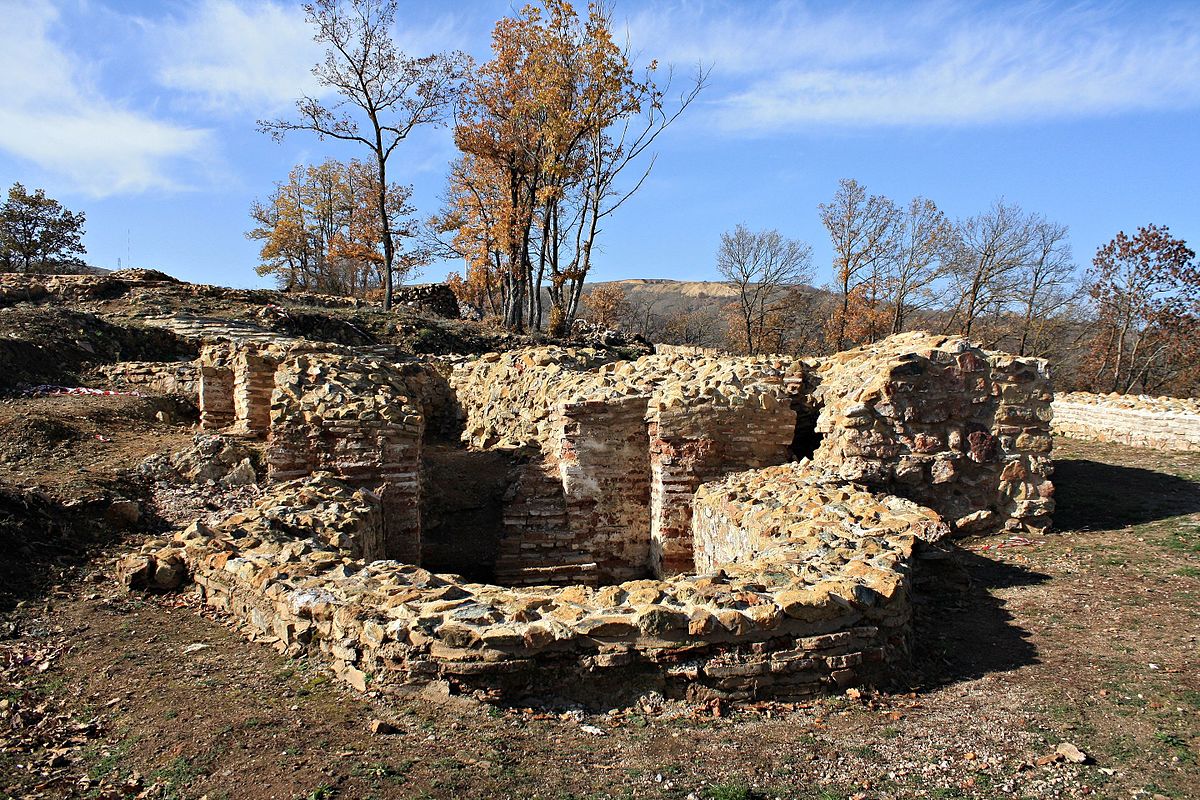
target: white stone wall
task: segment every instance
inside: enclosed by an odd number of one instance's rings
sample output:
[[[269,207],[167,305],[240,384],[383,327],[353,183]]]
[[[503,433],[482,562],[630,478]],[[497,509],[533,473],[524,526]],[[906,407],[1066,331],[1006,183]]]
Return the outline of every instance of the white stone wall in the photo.
[[[1200,400],[1120,395],[1103,395],[1074,392],[1056,394],[1053,403],[1053,431],[1055,435],[1172,451],[1200,451]]]

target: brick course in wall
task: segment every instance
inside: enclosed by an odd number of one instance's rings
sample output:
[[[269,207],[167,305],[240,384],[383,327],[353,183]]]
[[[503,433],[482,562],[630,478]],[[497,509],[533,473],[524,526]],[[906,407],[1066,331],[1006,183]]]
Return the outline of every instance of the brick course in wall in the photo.
[[[416,563],[420,561],[420,467],[424,421],[418,408],[408,403],[403,379],[386,364],[299,346],[292,348],[277,369],[270,407],[270,433],[267,446],[268,476],[273,480],[295,479],[319,471],[329,471],[346,482],[376,493],[383,507],[386,557]]]

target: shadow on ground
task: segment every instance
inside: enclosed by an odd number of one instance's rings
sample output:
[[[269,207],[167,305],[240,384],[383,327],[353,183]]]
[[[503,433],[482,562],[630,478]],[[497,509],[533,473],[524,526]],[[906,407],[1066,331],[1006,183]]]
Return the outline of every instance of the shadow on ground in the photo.
[[[1200,512],[1200,484],[1166,473],[1144,468],[1121,466],[1084,459],[1063,459],[1055,462],[1054,478],[1056,507],[1054,518],[1055,528],[1061,531],[1093,531],[1114,530],[1184,514]]]
[[[995,589],[1039,585],[1051,579],[1049,575],[983,556],[954,545],[944,552],[928,554],[922,561],[916,600],[916,616],[913,643],[913,673],[907,677],[915,689],[926,690],[1038,663],[1037,649],[1029,640],[1030,632],[1014,622],[1014,616],[1007,610],[1005,601],[992,593]]]
[[[41,597],[53,586],[64,581],[78,569],[85,566],[98,552],[120,540],[122,534],[102,521],[107,501],[84,502],[71,509],[35,490],[16,490],[0,485],[0,613],[10,611],[19,600]]]

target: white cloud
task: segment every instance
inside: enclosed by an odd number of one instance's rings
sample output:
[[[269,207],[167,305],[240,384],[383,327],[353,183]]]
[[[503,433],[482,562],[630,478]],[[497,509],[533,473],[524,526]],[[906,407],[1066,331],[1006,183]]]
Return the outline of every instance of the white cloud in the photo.
[[[210,132],[159,120],[108,99],[96,88],[89,67],[74,60],[52,40],[50,33],[59,15],[47,2],[20,2],[0,0],[0,17],[6,21],[0,28],[0,50],[5,62],[0,67],[0,149],[70,181],[75,190],[97,196],[156,189],[179,189],[182,183],[174,176],[180,163],[206,161],[210,145]]]
[[[323,48],[315,42],[300,5],[269,2],[248,5],[227,0],[201,0],[186,17],[143,23],[156,52],[158,79],[164,86],[195,95],[210,109],[239,110],[273,113],[292,103],[301,93],[315,93],[318,87],[310,69],[323,55]]]
[[[972,124],[1095,116],[1127,112],[1200,106],[1200,14],[1193,8],[1147,10],[1139,6],[956,6],[935,1],[916,6],[849,5],[836,12],[818,13],[803,4],[781,2],[766,6],[679,6],[638,14],[629,20],[633,38],[648,53],[681,63],[715,63],[714,83],[704,107],[728,131],[779,131],[820,124],[848,126]]]
[[[303,94],[318,97],[331,92],[320,86],[310,70],[324,57],[325,47],[313,40],[314,28],[307,22],[301,4],[267,0],[258,3],[241,0],[201,0],[182,16],[142,21],[155,52],[158,80],[163,86],[186,93],[199,100],[209,111],[248,112],[261,117],[281,112]],[[401,14],[394,33],[399,48],[415,56],[465,46],[463,19],[453,13],[443,13],[412,25],[406,15]]]

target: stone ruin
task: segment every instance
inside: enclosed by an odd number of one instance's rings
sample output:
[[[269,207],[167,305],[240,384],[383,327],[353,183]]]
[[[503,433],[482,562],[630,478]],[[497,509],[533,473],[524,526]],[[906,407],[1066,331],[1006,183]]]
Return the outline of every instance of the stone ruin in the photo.
[[[353,687],[387,690],[436,682],[497,697],[648,680],[663,691],[703,698],[790,700],[883,677],[910,652],[914,558],[922,545],[962,532],[1046,531],[1053,511],[1050,452],[1051,385],[1044,361],[982,351],[965,340],[913,333],[822,359],[729,356],[674,350],[623,362],[597,350],[542,347],[466,359],[397,362],[344,348],[300,342],[220,342],[202,350],[198,385],[203,427],[265,440],[269,487],[254,507],[150,543],[120,565],[119,575],[130,587],[172,589],[192,580],[207,603],[232,613],[251,635],[289,654],[318,653]]]

